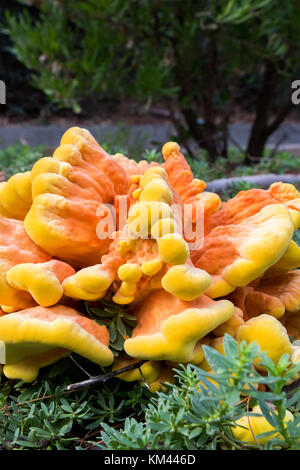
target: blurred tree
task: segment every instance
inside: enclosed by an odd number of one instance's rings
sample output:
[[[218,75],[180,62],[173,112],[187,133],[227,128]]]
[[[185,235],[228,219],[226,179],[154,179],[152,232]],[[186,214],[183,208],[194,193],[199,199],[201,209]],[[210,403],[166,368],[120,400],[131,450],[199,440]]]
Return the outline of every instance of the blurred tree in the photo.
[[[245,158],[249,164],[253,157],[261,157],[268,138],[286,117],[291,109],[291,80],[297,78],[300,29],[300,8],[298,0],[154,0],[22,0],[22,3],[33,4],[41,10],[39,20],[34,22],[26,10],[22,15],[7,14],[7,30],[13,42],[16,55],[31,71],[34,85],[44,91],[52,101],[80,113],[80,104],[84,98],[97,95],[106,96],[131,97],[149,104],[153,101],[164,103],[177,130],[181,141],[192,155],[191,138],[207,150],[211,163],[218,155],[227,156],[229,122],[236,105],[248,105],[247,89],[250,85],[255,99],[254,109],[255,117]]]
[[[34,116],[39,115],[40,111],[47,103],[46,97],[43,92],[30,85],[31,76],[29,71],[16,57],[10,50],[12,46],[10,38],[0,30],[0,79],[6,83],[7,106],[0,108],[1,112],[6,112],[7,115],[12,116],[18,119],[22,119],[26,115]],[[9,8],[11,12],[17,13],[21,11],[21,5],[15,0],[2,0],[0,6],[0,19],[5,17],[5,11]],[[34,15],[33,10],[30,15]],[[1,19],[0,22],[1,27]]]

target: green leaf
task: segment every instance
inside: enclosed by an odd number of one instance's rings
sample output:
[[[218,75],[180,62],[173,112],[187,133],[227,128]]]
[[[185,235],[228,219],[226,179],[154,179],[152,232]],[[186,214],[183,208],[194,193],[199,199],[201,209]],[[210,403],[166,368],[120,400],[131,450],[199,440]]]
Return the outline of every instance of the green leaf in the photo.
[[[226,333],[224,337],[223,343],[225,355],[227,359],[231,361],[239,357],[239,351],[238,344],[234,339],[233,337]]]
[[[109,334],[111,343],[114,343],[116,341],[117,337],[118,334],[116,329],[114,323],[111,323],[109,326]]]
[[[124,339],[121,334],[117,334],[117,336],[115,340],[112,344],[112,347],[118,351],[122,351],[124,346]]]
[[[125,336],[127,334],[127,330],[126,327],[123,322],[119,315],[117,317],[117,328],[121,335]]]
[[[221,370],[225,370],[229,368],[231,366],[231,362],[220,353],[216,350],[207,345],[203,345],[203,349],[205,354],[205,357],[207,361],[211,367],[215,372],[219,369]]]

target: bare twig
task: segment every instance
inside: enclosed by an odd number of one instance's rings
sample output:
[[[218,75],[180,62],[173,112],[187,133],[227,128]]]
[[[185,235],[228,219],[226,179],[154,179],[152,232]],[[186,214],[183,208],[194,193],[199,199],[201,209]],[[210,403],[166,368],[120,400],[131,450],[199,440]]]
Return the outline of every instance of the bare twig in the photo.
[[[69,385],[63,389],[64,392],[68,392],[78,390],[80,390],[96,385],[97,383],[106,382],[116,376],[133,369],[140,368],[146,361],[143,361],[143,360],[114,371],[98,376],[93,377],[87,380],[81,382],[75,383]]]
[[[95,385],[98,383],[105,382],[123,373],[137,368],[139,369],[146,361],[141,360],[135,363],[129,365],[120,369],[98,376],[92,377],[90,379],[80,382],[68,385],[68,386],[63,388],[61,394],[63,395],[72,392],[85,389]],[[24,402],[16,403],[16,406],[21,406],[30,403],[52,398],[56,398],[54,394],[40,397],[30,400]],[[13,407],[5,405],[0,411],[6,413],[7,410]]]
[[[140,373],[142,380],[146,388],[150,389],[150,387],[147,383],[145,378],[142,372],[141,367],[138,367],[138,369]]]
[[[72,355],[71,353],[69,356],[69,357],[81,371],[82,371],[90,378],[94,377],[84,369],[75,359]]]
[[[40,397],[30,400],[22,402],[16,403],[16,406],[20,406],[25,405],[29,403],[33,403],[39,401],[47,399],[53,398],[56,396],[53,394],[49,395],[48,395]],[[0,409],[0,412],[4,412],[4,415],[8,415],[10,413],[6,413],[7,410],[12,408],[12,406],[10,405],[4,405],[4,407]]]
[[[253,431],[251,424],[249,415],[248,414],[247,418],[250,430],[255,441],[260,451],[261,449],[262,451],[262,449],[256,437],[256,436]],[[249,413],[249,405],[250,401],[250,397],[249,395],[247,402],[247,413]]]
[[[248,398],[248,397],[245,398],[236,403],[234,406],[238,406],[239,405],[249,399]]]

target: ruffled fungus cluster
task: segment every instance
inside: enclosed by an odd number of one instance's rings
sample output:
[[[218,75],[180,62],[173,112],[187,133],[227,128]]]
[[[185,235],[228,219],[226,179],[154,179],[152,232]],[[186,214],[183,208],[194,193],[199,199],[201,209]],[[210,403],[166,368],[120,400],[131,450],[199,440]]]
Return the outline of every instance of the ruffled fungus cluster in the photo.
[[[142,367],[119,375],[122,380],[146,383],[154,392],[166,381],[172,381],[172,369],[176,363],[193,363],[209,371],[202,347],[205,343],[222,352],[222,339],[227,332],[238,341],[257,341],[263,351],[276,362],[284,352],[295,358],[291,338],[300,339],[300,269],[300,249],[292,239],[295,231],[300,225],[300,194],[294,186],[277,182],[267,190],[255,189],[241,192],[226,203],[216,194],[205,191],[206,183],[195,178],[177,143],[169,142],[162,149],[164,164],[136,162],[121,154],[111,155],[106,153],[87,130],[75,127],[66,131],[52,157],[41,158],[29,172],[19,173],[0,185],[0,355],[5,377],[31,382],[38,376],[39,369],[75,352],[101,366],[111,366],[116,369],[141,360],[146,361]],[[85,305],[98,306],[103,300],[125,310],[133,320],[130,335],[120,331],[124,341],[123,351],[115,358],[110,346],[110,328],[88,316]]]

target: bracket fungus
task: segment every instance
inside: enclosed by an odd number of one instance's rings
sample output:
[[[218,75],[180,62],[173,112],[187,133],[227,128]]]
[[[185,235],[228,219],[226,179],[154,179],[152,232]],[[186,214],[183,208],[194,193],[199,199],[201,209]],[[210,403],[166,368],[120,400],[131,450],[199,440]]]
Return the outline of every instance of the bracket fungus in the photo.
[[[17,362],[10,364],[3,364],[3,372],[6,377],[10,379],[14,379],[21,380],[28,383],[32,382],[38,377],[39,371],[42,368],[51,365],[61,359],[70,355],[70,351],[62,348],[58,348],[54,349],[51,349],[47,351],[38,353],[37,354],[33,351],[32,355],[19,360]]]
[[[22,263],[15,266],[8,271],[6,277],[8,284],[13,288],[29,292],[38,305],[45,307],[53,305],[59,302],[63,294],[62,280],[74,274],[75,270],[69,265],[57,260],[53,260],[43,263]]]
[[[276,364],[283,354],[289,354],[291,357],[292,351],[292,347],[286,328],[273,316],[266,314],[262,314],[257,317],[252,318],[244,323],[239,329],[237,335],[237,341],[240,342],[244,340],[249,343],[256,341],[260,347],[261,352],[267,354]],[[263,368],[258,358],[255,363],[257,368]]]
[[[205,238],[202,249],[193,251],[191,258],[195,266],[208,271],[214,280],[207,294],[214,298],[226,295],[239,286],[245,286],[257,278],[280,259],[287,249],[294,233],[294,229],[291,217],[287,208],[280,204],[272,204],[264,207],[261,211],[237,224],[233,224],[218,226],[211,230]]]
[[[299,204],[293,204],[294,201],[300,201],[300,194],[294,186],[290,184],[278,182],[271,185],[268,190],[254,188],[245,191],[241,191],[234,197],[226,202],[223,202],[221,207],[211,218],[211,229],[221,225],[237,224],[261,211],[265,207],[271,204],[276,204],[285,203],[288,208],[290,203],[292,209],[297,210]]]
[[[34,164],[31,171],[17,174],[0,185],[0,351],[6,355],[3,373],[10,378],[30,382],[38,376],[39,369],[55,362],[73,351],[102,366],[112,365],[113,369],[142,360],[147,361],[140,368],[120,375],[120,379],[147,384],[153,392],[161,388],[163,382],[174,380],[172,369],[178,363],[192,363],[210,369],[204,358],[203,343],[222,352],[223,337],[227,332],[239,341],[257,341],[263,351],[276,362],[285,351],[292,356],[293,348],[289,336],[300,339],[300,309],[299,286],[300,249],[292,238],[295,231],[300,225],[300,194],[293,185],[276,182],[268,190],[256,189],[242,191],[227,202],[222,202],[219,195],[206,191],[206,182],[195,176],[176,142],[167,142],[162,149],[162,162],[135,161],[122,154],[109,155],[86,129],[73,127],[66,131],[52,156],[43,157]],[[111,349],[115,324],[121,337],[123,349],[115,360]],[[101,313],[108,301],[110,307],[104,313],[106,328],[87,316],[95,307]],[[130,318],[125,330],[115,319],[120,318]],[[108,218],[116,224],[109,225]]]
[[[137,176],[136,180],[141,190],[136,195],[136,201],[131,205],[126,224],[117,234],[110,246],[108,254],[103,256],[101,264],[88,267],[78,272],[63,282],[65,295],[86,300],[96,300],[104,297],[108,289],[114,281],[113,289],[113,301],[119,304],[128,304],[141,300],[147,293],[161,288],[184,300],[191,300],[195,299],[206,290],[210,283],[210,276],[202,270],[195,268],[189,260],[190,253],[188,245],[180,233],[176,232],[176,224],[170,198],[165,196],[172,194],[168,184],[168,178],[164,169],[155,166],[146,170],[142,177]],[[151,187],[146,198],[142,198],[145,191],[154,181],[157,187]]]
[[[23,220],[31,206],[32,202],[31,177],[30,171],[22,173],[18,173],[14,175],[6,182],[0,183],[0,214],[5,217],[14,219]]]
[[[124,381],[129,382],[133,382],[137,381],[145,384],[149,387],[151,383],[155,382],[158,378],[161,372],[162,362],[156,361],[147,361],[139,367],[129,371],[123,373],[118,375],[117,378]],[[129,357],[120,357],[120,356],[115,359],[112,367],[112,371],[118,370],[123,368],[129,365],[134,364],[140,360]]]
[[[199,206],[203,209],[204,221],[204,232],[207,233],[210,228],[212,214],[216,212],[221,207],[221,199],[217,194],[205,191],[206,183],[196,177],[195,179],[191,169],[180,150],[179,145],[175,142],[167,142],[162,149],[162,153],[165,161],[164,166],[169,178],[170,185],[179,195],[184,204],[192,204],[192,220],[193,224],[197,215],[197,206]]]
[[[24,221],[25,229],[34,242],[41,247],[51,255],[69,263],[76,267],[90,266],[96,258],[100,259],[107,251],[111,241],[109,237],[99,238],[97,232],[97,226],[107,211],[105,203],[113,204],[114,196],[123,192],[127,186],[127,178],[121,167],[111,158],[112,169],[109,168],[109,156],[100,152],[95,146],[90,147],[83,137],[76,139],[76,133],[71,133],[72,139],[79,147],[70,144],[66,144],[56,149],[52,158],[43,158],[36,163],[31,172],[33,201]],[[88,153],[89,158],[80,152],[80,148]],[[123,184],[120,183],[120,177],[123,173]],[[116,192],[116,188],[120,188],[121,192]],[[104,210],[99,210],[102,206]]]
[[[39,247],[33,243],[24,229],[23,222],[18,220],[5,218],[0,215],[0,304],[6,306],[6,308],[14,308],[19,309],[26,308],[35,304],[34,300],[28,292],[17,290],[8,283],[7,278],[7,274],[10,269],[23,263],[42,263],[50,261],[51,257]]]
[[[81,315],[78,311],[64,306],[60,305],[51,308],[35,307],[5,315],[0,318],[0,341],[5,350],[5,363],[3,371],[6,375],[6,366],[10,376],[20,373],[19,379],[27,378],[27,374],[33,374],[32,369],[36,370],[48,361],[52,361],[53,355],[58,353],[49,353],[58,348],[75,352],[102,366],[107,366],[113,363],[113,355],[109,348],[109,334],[107,328],[99,325],[92,320]],[[31,373],[27,372],[27,368],[31,368]]]
[[[271,439],[282,439],[282,437],[269,422],[264,416],[259,406],[258,405],[253,407],[252,411],[250,412],[249,416],[244,416],[236,421],[234,426],[231,429],[234,438],[240,441],[248,444],[257,445],[257,443],[261,444],[265,444]],[[293,414],[287,410],[284,417],[284,422],[293,420]],[[261,437],[259,435],[266,434],[264,433],[268,433],[269,434]]]
[[[204,295],[200,296],[196,300],[188,302],[179,299],[164,291],[159,291],[150,294],[136,310],[137,326],[133,329],[132,337],[126,340],[124,346],[125,352],[130,356],[142,359],[153,360],[165,360],[177,362],[187,362],[192,359],[195,346],[198,341],[221,324],[227,321],[232,316],[234,308],[233,304],[226,300],[215,301]]]
[[[279,319],[285,314],[288,315],[300,311],[300,271],[296,270],[288,272],[284,275],[268,278],[262,277],[255,287],[250,286],[237,288],[228,298],[242,309],[246,318],[248,319],[265,313]]]

